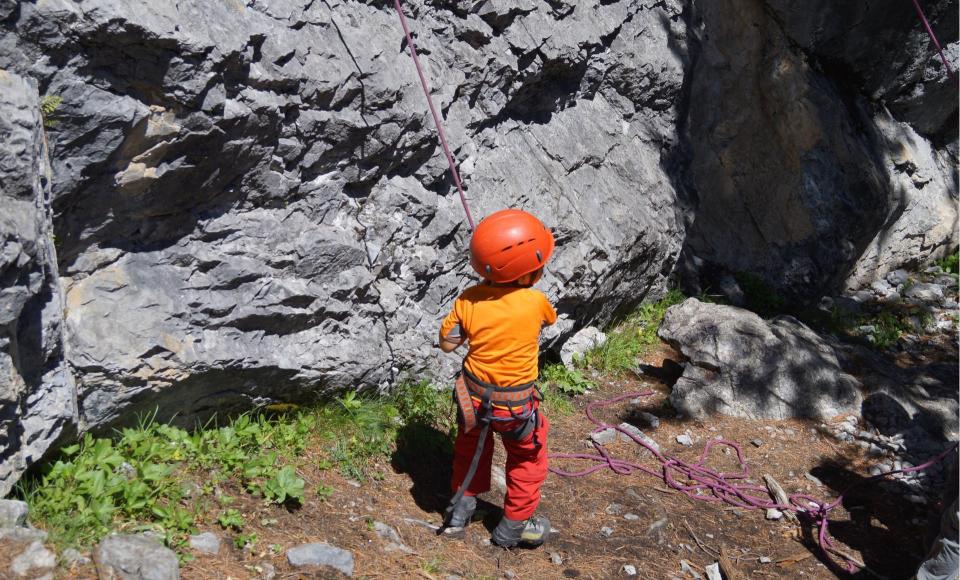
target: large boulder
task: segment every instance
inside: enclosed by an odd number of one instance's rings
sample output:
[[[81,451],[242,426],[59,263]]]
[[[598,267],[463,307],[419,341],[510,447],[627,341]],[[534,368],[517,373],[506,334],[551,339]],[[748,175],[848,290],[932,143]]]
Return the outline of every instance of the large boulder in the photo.
[[[7,493],[27,466],[41,458],[60,437],[74,430],[77,413],[74,386],[64,362],[62,323],[62,304],[49,202],[51,176],[42,124],[39,95],[35,82],[0,69],[0,498]]]
[[[691,298],[667,310],[658,335],[682,354],[685,360],[683,374],[674,385],[670,397],[671,404],[682,413],[699,418],[715,413],[751,418],[783,419],[797,417],[828,418],[842,413],[859,411],[861,399],[858,381],[842,370],[836,348],[793,317],[782,316],[766,321],[752,312],[736,307],[706,303]]]

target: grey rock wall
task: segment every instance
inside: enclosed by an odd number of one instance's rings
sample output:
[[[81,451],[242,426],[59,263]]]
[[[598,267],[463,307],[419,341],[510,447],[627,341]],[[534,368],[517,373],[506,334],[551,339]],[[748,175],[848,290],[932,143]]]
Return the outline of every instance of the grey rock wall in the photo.
[[[907,262],[918,263],[939,257],[957,245],[956,83],[945,72],[910,2],[875,1],[792,3],[775,0],[724,0],[699,4],[703,44],[692,77],[687,123],[691,152],[690,178],[696,197],[684,253],[732,271],[753,271],[793,298],[810,299],[839,286],[864,284]],[[956,63],[957,45],[956,2],[935,2],[929,13]]]
[[[77,376],[82,429],[102,427],[158,409],[158,416],[188,423],[214,412],[225,413],[276,399],[298,401],[343,388],[386,388],[403,377],[449,379],[459,362],[433,348],[438,323],[459,291],[475,281],[464,252],[469,235],[391,4],[349,2],[65,2],[21,4],[8,20],[0,60],[40,79],[45,92],[64,98],[53,139],[56,222],[72,366]],[[662,292],[683,238],[670,165],[680,98],[689,61],[681,2],[530,2],[414,2],[406,7],[476,215],[515,205],[534,212],[557,233],[558,249],[542,284],[565,319],[552,340],[560,341],[580,323],[606,323],[616,312]]]
[[[61,436],[74,432],[77,414],[72,378],[65,365],[62,325],[62,305],[49,207],[50,171],[41,120],[39,96],[35,84],[13,73],[0,69],[0,497],[8,492],[24,468],[39,459]]]

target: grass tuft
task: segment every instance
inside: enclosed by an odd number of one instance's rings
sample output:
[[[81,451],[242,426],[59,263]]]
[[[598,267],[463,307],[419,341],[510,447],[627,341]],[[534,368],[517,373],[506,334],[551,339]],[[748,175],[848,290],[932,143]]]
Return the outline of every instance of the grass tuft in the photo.
[[[629,317],[607,333],[607,340],[601,345],[586,352],[578,362],[578,366],[608,373],[621,374],[634,368],[638,357],[643,355],[653,346],[659,343],[657,331],[665,313],[668,308],[683,301],[685,297],[678,290],[671,290],[660,300],[642,305]]]

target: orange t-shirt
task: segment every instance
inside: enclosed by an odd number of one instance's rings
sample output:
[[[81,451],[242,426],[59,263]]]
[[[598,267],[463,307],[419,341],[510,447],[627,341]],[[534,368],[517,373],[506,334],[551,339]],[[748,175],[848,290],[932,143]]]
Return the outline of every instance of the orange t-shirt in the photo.
[[[511,286],[495,286],[483,283],[467,289],[457,298],[450,313],[444,320],[441,327],[441,336],[446,336],[458,323],[469,342],[469,349],[465,359],[465,367],[478,379],[501,386],[512,386],[536,380],[538,375],[539,335],[542,326],[555,323],[558,316],[544,294],[536,289]]]

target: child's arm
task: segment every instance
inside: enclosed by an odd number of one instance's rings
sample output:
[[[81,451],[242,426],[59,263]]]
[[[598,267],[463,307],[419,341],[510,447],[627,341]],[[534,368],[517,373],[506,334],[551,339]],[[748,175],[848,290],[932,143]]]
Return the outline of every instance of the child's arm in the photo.
[[[442,328],[439,338],[439,346],[443,352],[447,353],[451,352],[460,346],[466,341],[466,337],[462,335],[462,330],[459,324],[456,324],[451,330],[444,334]]]
[[[441,350],[446,353],[451,352],[463,344],[466,340],[466,336],[461,325],[458,306],[460,301],[458,299],[451,311],[444,320],[440,328],[438,343]]]

